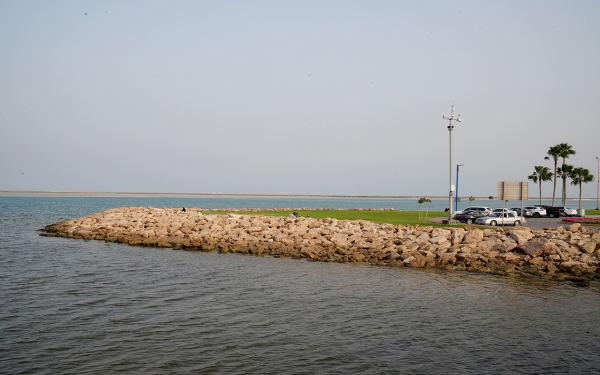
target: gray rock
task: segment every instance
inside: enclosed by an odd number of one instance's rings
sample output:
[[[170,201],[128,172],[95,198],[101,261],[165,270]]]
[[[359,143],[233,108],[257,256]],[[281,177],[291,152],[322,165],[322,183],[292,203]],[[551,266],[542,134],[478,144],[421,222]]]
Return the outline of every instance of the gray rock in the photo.
[[[454,245],[462,243],[462,240],[463,242],[465,232],[464,229],[460,228],[456,228],[452,233],[451,238],[451,244]]]
[[[543,254],[551,254],[554,250],[554,246],[552,242],[546,238],[538,237],[519,245],[518,248],[520,250],[525,254],[533,258],[539,256]]]
[[[477,229],[472,229],[474,230],[467,231],[464,236],[463,243],[468,244],[475,244],[481,242],[483,239],[483,233],[482,231]]]
[[[525,230],[510,230],[509,235],[520,245],[535,237],[535,235],[529,231]]]
[[[433,237],[428,241],[434,244],[438,244],[440,243],[447,242],[448,240],[446,236],[435,236],[437,237]]]

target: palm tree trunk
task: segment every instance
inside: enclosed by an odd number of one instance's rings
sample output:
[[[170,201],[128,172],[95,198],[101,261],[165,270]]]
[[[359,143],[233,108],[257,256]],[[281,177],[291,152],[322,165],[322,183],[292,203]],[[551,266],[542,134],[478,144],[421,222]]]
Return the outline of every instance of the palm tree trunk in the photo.
[[[554,186],[553,191],[552,202],[552,206],[556,205],[555,204],[556,183],[557,177],[557,159],[555,159],[554,168],[554,173],[553,184]]]
[[[582,182],[580,181],[579,185],[580,189],[579,196],[579,210],[581,210],[581,206],[582,192]]]
[[[567,180],[567,176],[565,172],[563,170],[562,179],[563,177],[563,182],[562,201],[562,206],[565,207],[566,207],[566,201],[567,193],[566,195]],[[563,169],[566,164],[566,158],[563,157]]]
[[[566,207],[566,185],[567,177],[565,173],[563,173],[563,183],[562,200],[562,206],[565,207]]]
[[[539,204],[542,205],[542,181],[540,177],[539,183],[540,197],[539,203],[540,202]]]

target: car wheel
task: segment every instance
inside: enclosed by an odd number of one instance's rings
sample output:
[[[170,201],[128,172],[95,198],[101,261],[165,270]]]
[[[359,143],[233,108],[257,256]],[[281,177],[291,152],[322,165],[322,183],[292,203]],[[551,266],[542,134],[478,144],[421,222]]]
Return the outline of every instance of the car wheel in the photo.
[[[514,222],[514,226],[520,226],[520,221],[518,220]]]
[[[496,226],[497,224],[497,222],[495,221],[491,221],[490,224],[490,226]]]
[[[472,224],[473,222],[473,220],[471,219],[467,219],[466,222],[468,224]]]
[[[560,216],[565,217],[569,216],[565,213],[561,213]]]
[[[549,219],[550,218],[554,218],[555,217],[554,213],[549,213],[551,214],[548,214]]]
[[[536,213],[533,214],[534,219],[535,218],[539,218],[541,215],[540,214],[536,212]]]

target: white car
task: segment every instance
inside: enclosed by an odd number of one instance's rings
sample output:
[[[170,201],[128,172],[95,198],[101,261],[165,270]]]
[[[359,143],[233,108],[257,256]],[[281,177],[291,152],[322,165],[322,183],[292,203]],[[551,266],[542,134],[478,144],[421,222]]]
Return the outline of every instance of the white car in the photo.
[[[493,209],[492,213],[498,213],[502,212],[509,213],[515,213],[513,214],[517,215],[517,212],[511,209],[505,208],[495,208],[497,209]]]
[[[523,216],[527,217],[531,217],[532,215],[532,213],[530,209],[524,208],[523,211]],[[516,212],[517,216],[521,216],[521,208],[510,208],[510,210]]]
[[[547,214],[547,212],[545,208],[538,206],[529,206],[525,207],[525,209],[529,209],[532,213],[533,218],[537,218],[548,215]]]
[[[576,216],[577,214],[577,210],[565,207],[562,211],[561,214],[563,216]]]
[[[475,224],[482,225],[488,225],[492,226],[503,225],[511,225],[518,226],[527,221],[518,216],[513,212],[508,212],[504,213],[500,212],[495,212],[488,216],[479,218],[475,220]]]

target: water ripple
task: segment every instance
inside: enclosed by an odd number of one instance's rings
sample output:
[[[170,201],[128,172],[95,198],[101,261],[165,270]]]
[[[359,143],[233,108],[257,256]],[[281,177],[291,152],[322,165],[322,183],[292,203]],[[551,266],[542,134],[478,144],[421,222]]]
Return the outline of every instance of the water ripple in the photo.
[[[121,245],[41,237],[34,230],[56,220],[57,215],[72,217],[77,212],[96,211],[95,206],[57,206],[50,202],[45,209],[7,209],[0,214],[4,229],[0,239],[0,373],[99,374],[116,372],[172,374],[186,372],[218,373],[305,374],[345,374],[349,373],[400,374],[596,373],[600,372],[599,321],[600,295],[598,285],[582,289],[569,284],[444,271],[403,269],[346,264],[310,262],[290,259],[140,248]]]

